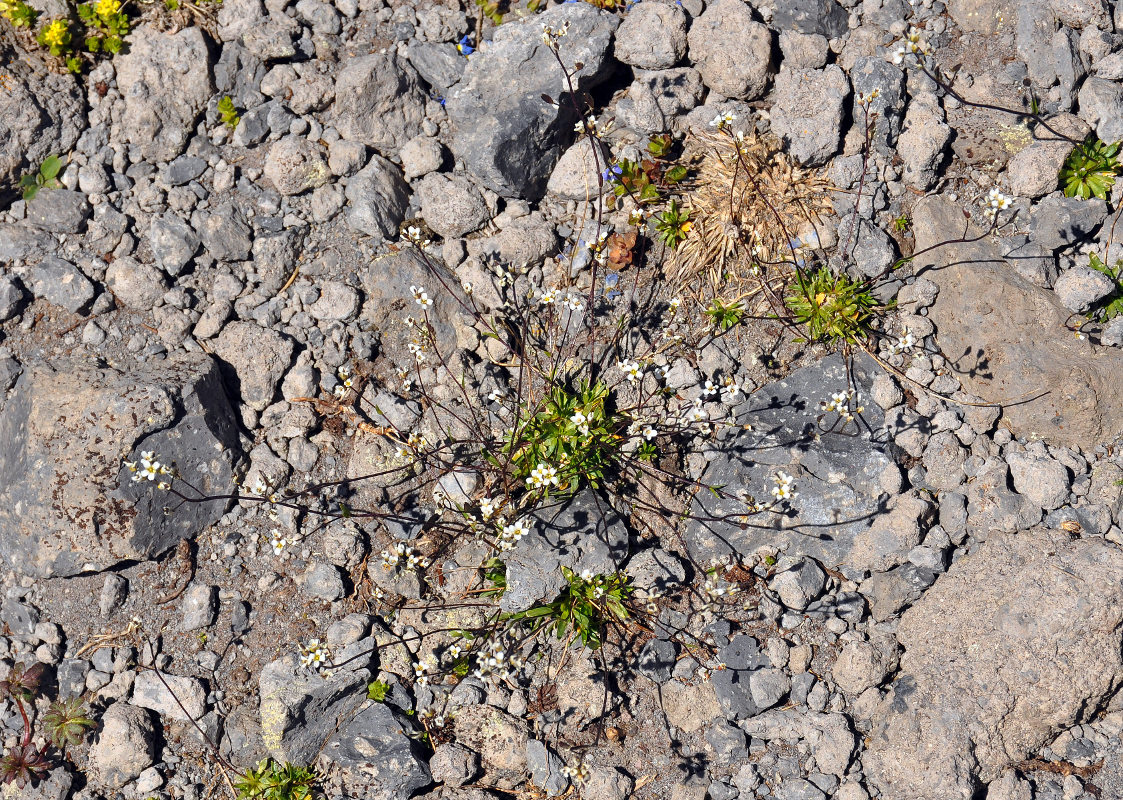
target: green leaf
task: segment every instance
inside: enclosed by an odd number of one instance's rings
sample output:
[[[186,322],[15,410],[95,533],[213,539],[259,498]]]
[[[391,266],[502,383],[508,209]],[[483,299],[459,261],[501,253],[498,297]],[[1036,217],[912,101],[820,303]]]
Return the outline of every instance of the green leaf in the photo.
[[[388,693],[391,688],[389,684],[378,680],[368,683],[368,699],[377,702],[384,702]]]
[[[39,173],[43,178],[48,180],[53,179],[57,176],[63,167],[64,163],[57,155],[49,155],[42,163],[39,169]]]

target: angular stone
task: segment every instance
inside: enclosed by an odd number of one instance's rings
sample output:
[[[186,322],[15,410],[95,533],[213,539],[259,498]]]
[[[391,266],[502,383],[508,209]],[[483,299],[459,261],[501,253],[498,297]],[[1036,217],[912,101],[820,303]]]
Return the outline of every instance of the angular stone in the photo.
[[[59,188],[53,189],[41,189],[32,200],[27,203],[28,222],[32,225],[54,233],[81,233],[86,229],[86,225],[92,214],[92,209],[83,193]]]
[[[118,701],[108,708],[102,716],[99,736],[90,749],[88,767],[95,781],[108,788],[118,789],[136,778],[147,768],[155,762],[157,734],[151,715],[147,710]]]
[[[366,166],[350,179],[345,192],[348,203],[347,222],[352,229],[373,237],[378,241],[397,238],[398,230],[409,203],[409,189],[399,169],[389,161],[375,155]]]
[[[1120,672],[1123,605],[1117,588],[1123,565],[1123,550],[1101,539],[1071,539],[1063,532],[1035,530],[1014,535],[994,533],[978,549],[956,562],[901,620],[896,633],[904,650],[900,673],[876,713],[870,747],[862,759],[867,775],[886,800],[932,800],[971,796],[978,785],[997,779],[1009,764],[1031,756],[1063,730],[1088,719],[1115,690]]]
[[[792,156],[802,163],[814,166],[824,164],[839,148],[844,99],[849,95],[850,86],[845,74],[837,65],[831,65],[823,70],[794,70],[782,69],[776,79],[776,104],[773,110],[773,130],[783,137]]]
[[[242,401],[257,411],[264,410],[273,400],[280,382],[291,363],[294,345],[291,339],[273,330],[262,327],[254,323],[238,321],[228,324],[214,342],[213,348],[215,355],[225,363],[224,373],[229,385],[236,390]]]
[[[71,575],[91,569],[100,570],[127,559],[147,561],[217,520],[226,509],[223,501],[181,504],[170,515],[163,512],[169,498],[151,481],[134,482],[121,457],[137,461],[142,451],[154,451],[161,461],[175,463],[183,475],[208,495],[231,491],[232,455],[238,446],[237,433],[216,364],[209,356],[199,354],[117,368],[95,366],[86,361],[28,365],[0,415],[0,521],[0,555],[19,573],[42,576]]]
[[[680,7],[671,4],[651,3],[645,5],[641,3],[631,9],[616,32],[614,50],[615,57],[623,63],[644,69],[662,69],[674,67],[685,54],[687,42],[687,17]]]
[[[15,57],[15,52],[5,49],[5,90],[0,93],[0,180],[14,185],[23,174],[37,171],[44,160],[51,155],[63,156],[73,149],[87,123],[86,105],[83,92],[75,75],[51,71],[44,60]]]
[[[297,654],[290,654],[267,665],[259,675],[260,715],[263,741],[272,756],[280,761],[307,764],[312,762],[336,730],[351,714],[364,697],[371,674],[367,668],[355,668],[355,662],[334,672],[330,678],[323,678],[313,670],[300,667]],[[362,758],[363,744],[357,741],[361,736],[361,729],[351,742],[341,741],[336,747],[346,755]]]
[[[29,284],[34,296],[45,298],[48,302],[62,307],[73,313],[77,313],[93,299],[95,292],[93,283],[70,262],[49,255],[31,270]]]
[[[129,49],[115,60],[117,84],[124,102],[124,110],[121,120],[124,140],[130,143],[145,160],[168,161],[181,153],[198,117],[215,91],[211,75],[209,51],[201,28],[192,25],[173,34],[161,32],[148,26],[143,26],[131,32]]]
[[[738,0],[719,0],[707,7],[705,12],[692,23],[688,36],[690,58],[706,86],[726,97],[751,100],[761,97],[766,91],[771,71],[771,35],[767,27],[754,19],[750,6]]]
[[[691,555],[701,563],[734,551],[748,556],[764,545],[774,546],[791,556],[808,555],[832,569],[845,562],[857,536],[870,527],[882,509],[880,477],[890,462],[882,432],[883,412],[869,400],[875,368],[869,359],[854,358],[852,374],[857,386],[857,403],[865,407],[857,435],[819,435],[820,403],[847,385],[847,369],[841,357],[832,356],[760,389],[733,409],[737,423],[752,424],[752,431],[731,425],[718,439],[715,456],[700,479],[706,485],[722,485],[730,496],[743,489],[759,499],[769,497],[778,470],[794,476],[799,497],[792,503],[793,515],[771,513],[754,518],[754,524],[743,529],[738,515],[744,514],[745,503],[734,496],[718,499],[707,493],[696,494],[694,512],[701,517],[733,516],[727,521],[688,521],[685,539]]]
[[[426,96],[420,87],[417,73],[410,64],[402,61],[392,52],[355,57],[346,61],[337,75],[333,110],[335,125],[344,138],[371,146],[385,154],[393,153],[421,132],[421,123],[424,118]]]
[[[608,574],[616,571],[627,552],[628,534],[625,524],[607,502],[591,490],[585,489],[564,505],[533,514],[529,521],[531,532],[522,538],[515,548],[506,555],[507,589],[499,601],[500,608],[507,613],[526,610],[539,601],[554,599],[566,584],[561,570],[563,566],[579,573],[587,569],[596,574]]]
[[[303,137],[290,135],[282,138],[271,147],[265,161],[264,174],[280,194],[287,196],[296,195],[325,184],[331,177],[324,147]]]
[[[178,275],[194,256],[200,244],[200,239],[188,223],[171,212],[161,217],[154,217],[148,229],[148,242],[159,267],[173,277]]]
[[[503,196],[536,199],[543,193],[547,178],[564,145],[572,140],[573,112],[562,95],[570,89],[552,51],[542,41],[542,25],[558,28],[568,22],[569,33],[559,41],[559,56],[572,71],[579,61],[583,66],[570,76],[576,91],[587,91],[607,77],[613,62],[609,55],[612,37],[620,18],[584,2],[557,6],[524,21],[514,21],[498,28],[490,47],[469,59],[463,78],[447,98],[446,108],[454,127],[453,152],[484,185]],[[555,105],[542,100],[543,93],[559,103]]]
[[[416,740],[414,727],[402,712],[385,703],[373,703],[358,713],[342,731],[332,737],[324,748],[323,755],[342,771],[342,782],[355,794],[365,796],[375,795],[386,800],[406,800],[433,781],[422,750]]]
[[[141,670],[134,679],[131,703],[137,706],[155,711],[163,718],[186,722],[200,719],[206,712],[206,693],[202,684],[198,679],[186,676],[180,676],[163,673],[159,676],[151,670]]]

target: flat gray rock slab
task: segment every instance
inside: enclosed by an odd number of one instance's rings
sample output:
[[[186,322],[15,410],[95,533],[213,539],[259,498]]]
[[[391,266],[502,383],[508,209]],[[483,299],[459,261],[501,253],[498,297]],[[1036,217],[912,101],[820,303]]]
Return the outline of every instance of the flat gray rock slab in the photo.
[[[972,796],[979,784],[995,780],[1009,764],[1031,757],[1062,731],[1091,718],[1117,687],[1123,660],[1120,653],[1123,604],[1118,585],[1123,571],[1123,548],[1099,538],[1071,540],[1065,532],[1038,529],[1014,534],[993,534],[975,551],[954,564],[901,619],[896,635],[904,649],[899,674],[876,712],[870,747],[862,759],[867,773],[885,800],[932,800]]]
[[[1003,403],[1003,422],[1018,436],[1037,435],[1049,443],[1090,449],[1123,434],[1123,353],[1115,348],[1099,348],[1077,338],[1064,325],[1071,315],[1054,292],[1032,285],[1001,257],[1001,243],[992,237],[977,242],[939,247],[914,261],[914,270],[938,284],[941,290],[930,310],[938,344],[965,390],[991,403]],[[917,252],[945,240],[965,236],[961,205],[933,195],[920,201],[913,210]],[[966,237],[976,237],[981,231],[969,225]]]
[[[866,357],[853,360],[853,376],[858,388],[856,399],[866,410],[840,433],[823,433],[819,424],[829,427],[838,415],[824,415],[819,403],[847,388],[847,370],[843,357],[835,355],[754,392],[735,409],[736,421],[714,445],[716,453],[700,480],[706,485],[720,485],[731,497],[720,499],[700,490],[691,511],[694,518],[687,523],[686,538],[691,555],[701,563],[734,552],[748,555],[767,544],[791,555],[808,555],[831,567],[845,563],[855,541],[887,507],[879,477],[892,462],[882,429],[883,413],[869,397],[877,365]],[[745,527],[738,519],[721,517],[743,513],[746,505],[734,496],[743,489],[763,503],[770,501],[777,471],[793,475],[799,495],[790,505],[790,514],[764,513],[750,517]],[[752,430],[739,429],[736,425],[752,425]]]
[[[123,560],[149,560],[213,523],[225,512],[225,502],[179,503],[175,497],[157,489],[155,480],[134,481],[123,460],[137,461],[143,451],[153,451],[163,463],[175,462],[184,478],[209,495],[230,492],[233,459],[238,447],[237,430],[215,361],[203,354],[114,368],[67,360],[28,365],[0,415],[0,558],[22,574],[51,577],[105,569]]]

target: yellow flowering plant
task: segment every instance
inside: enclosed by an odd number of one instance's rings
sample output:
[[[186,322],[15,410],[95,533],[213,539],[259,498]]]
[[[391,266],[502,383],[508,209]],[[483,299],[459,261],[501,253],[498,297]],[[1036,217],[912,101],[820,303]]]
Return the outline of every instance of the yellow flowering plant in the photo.
[[[77,8],[79,16],[88,28],[85,42],[87,50],[92,53],[103,52],[117,54],[123,46],[125,37],[129,31],[129,18],[123,10],[121,0],[96,0],[96,2],[80,4]]]

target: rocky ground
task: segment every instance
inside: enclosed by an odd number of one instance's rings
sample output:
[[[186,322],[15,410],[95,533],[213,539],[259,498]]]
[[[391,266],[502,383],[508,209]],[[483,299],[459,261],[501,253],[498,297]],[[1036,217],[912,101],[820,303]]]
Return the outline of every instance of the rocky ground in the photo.
[[[125,50],[74,77],[0,19],[0,176],[10,188],[54,153],[67,159],[58,187],[0,203],[0,677],[20,663],[48,665],[36,718],[53,698],[85,698],[97,727],[41,781],[0,789],[3,798],[205,798],[229,795],[238,773],[266,758],[315,767],[326,798],[482,800],[501,797],[676,798],[1072,800],[1123,796],[1123,466],[1115,444],[1123,429],[1123,318],[1088,326],[1085,313],[1119,289],[1087,262],[1123,256],[1112,236],[1121,199],[1064,198],[1055,177],[1071,146],[1024,117],[974,104],[1025,109],[1034,95],[1051,126],[1073,137],[1123,138],[1123,5],[1097,0],[680,0],[602,9],[585,1],[507,10],[500,26],[455,2],[228,0],[174,15],[138,8]],[[521,612],[562,590],[561,568],[624,573],[650,598],[651,614],[614,628],[599,651],[544,636],[525,643],[506,671],[461,675],[424,666],[449,653],[448,629],[473,624],[486,545],[471,537],[443,546],[421,571],[383,569],[379,553],[416,537],[421,525],[321,517],[341,501],[386,505],[387,485],[312,495],[304,511],[248,497],[181,503],[122,466],[153,450],[207,495],[291,491],[371,473],[393,460],[388,428],[405,437],[431,403],[460,392],[451,368],[417,368],[407,342],[414,285],[428,288],[435,334],[483,405],[501,395],[509,366],[461,315],[463,283],[494,311],[508,269],[530,290],[570,286],[605,305],[639,301],[599,289],[579,241],[596,215],[598,158],[635,159],[654,134],[711,135],[724,113],[728,128],[778,136],[789,156],[833,185],[816,237],[822,254],[893,301],[868,352],[801,345],[777,320],[756,320],[690,354],[653,363],[679,397],[727,420],[677,463],[685,479],[725,488],[726,495],[694,494],[682,515],[651,524],[629,498],[582,490],[507,553],[503,612]],[[569,89],[541,30],[570,25],[557,50],[600,123],[614,122],[596,159],[562,99]],[[765,496],[777,471],[793,476],[799,494],[761,526],[729,522],[739,490]],[[655,245],[622,275],[665,301],[699,290],[663,276],[673,255]],[[961,100],[893,56],[913,28]],[[822,405],[850,385],[861,413],[824,431]],[[0,700],[0,736],[6,752],[19,745],[24,722],[13,699]],[[446,292],[402,231],[421,225],[428,261],[449,269]],[[981,210],[995,187],[1013,201],[994,232]],[[324,675],[300,660],[315,639],[331,652]],[[627,203],[607,210],[605,228],[628,229]],[[235,128],[224,125],[217,104],[228,96],[241,115]],[[66,4],[45,0],[32,5],[56,16]],[[374,680],[387,688],[383,701],[367,699]],[[710,395],[706,381],[739,390]]]

